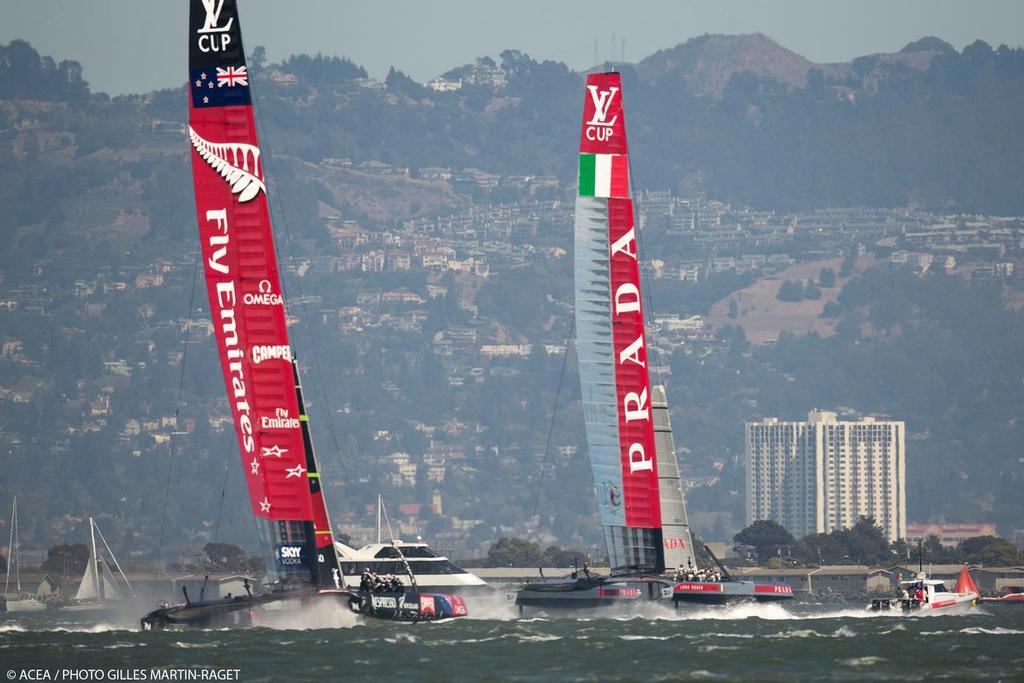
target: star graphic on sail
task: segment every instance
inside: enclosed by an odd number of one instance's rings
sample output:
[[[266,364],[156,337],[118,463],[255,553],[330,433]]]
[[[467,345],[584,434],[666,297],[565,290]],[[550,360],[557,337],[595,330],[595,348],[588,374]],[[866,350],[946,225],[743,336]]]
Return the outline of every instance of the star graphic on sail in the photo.
[[[302,464],[298,464],[293,468],[286,468],[287,473],[286,478],[299,477],[306,471]]]
[[[271,505],[268,499],[265,496],[264,499],[259,502],[260,510],[263,513],[270,513]]]
[[[284,454],[288,452],[288,449],[284,449],[275,444],[270,447],[261,447],[263,457],[267,457],[272,456],[279,458]]]
[[[259,471],[259,461],[254,458],[250,463],[251,475],[258,475]]]

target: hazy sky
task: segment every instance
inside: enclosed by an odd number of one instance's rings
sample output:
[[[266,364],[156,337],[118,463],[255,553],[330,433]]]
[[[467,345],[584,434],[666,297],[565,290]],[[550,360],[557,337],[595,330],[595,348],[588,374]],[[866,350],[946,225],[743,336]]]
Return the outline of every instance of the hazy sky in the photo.
[[[959,49],[978,38],[993,44],[1024,45],[1024,0],[634,0],[630,2],[607,0],[522,0],[498,2],[483,0],[238,0],[247,50],[262,44],[272,62],[299,52],[346,56],[367,68],[371,76],[382,78],[392,64],[421,82],[482,55],[495,56],[506,48],[520,49],[536,59],[555,59],[579,70],[593,65],[596,41],[600,60],[610,59],[614,32],[616,60],[625,38],[625,59],[631,62],[704,33],[761,33],[816,62],[845,61],[864,54],[894,50],[925,35],[938,35]],[[0,0],[0,44],[18,37],[29,41],[44,55],[81,61],[91,88],[117,94],[173,86],[184,82],[186,69],[187,0]]]

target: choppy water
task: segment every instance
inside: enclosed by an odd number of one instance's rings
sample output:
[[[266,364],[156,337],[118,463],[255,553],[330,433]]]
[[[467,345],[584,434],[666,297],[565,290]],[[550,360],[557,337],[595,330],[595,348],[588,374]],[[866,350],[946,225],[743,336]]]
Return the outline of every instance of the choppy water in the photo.
[[[28,675],[50,680],[155,680],[155,669],[205,671],[240,681],[365,680],[439,681],[650,681],[701,680],[724,681],[1024,681],[1024,608],[973,608],[967,615],[917,616],[873,615],[850,606],[773,605],[686,609],[675,612],[652,605],[643,616],[611,618],[516,618],[509,608],[499,603],[472,606],[477,617],[444,623],[406,625],[357,622],[351,615],[337,613],[278,617],[274,626],[241,631],[137,632],[135,618],[92,624],[82,615],[42,614],[0,617],[0,680],[29,680]]]

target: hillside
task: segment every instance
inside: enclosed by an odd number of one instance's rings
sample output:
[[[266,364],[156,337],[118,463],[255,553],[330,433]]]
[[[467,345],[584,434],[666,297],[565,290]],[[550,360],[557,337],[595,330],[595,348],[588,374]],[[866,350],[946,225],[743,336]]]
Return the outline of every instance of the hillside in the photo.
[[[805,87],[808,71],[815,65],[804,57],[782,47],[766,36],[760,33],[748,35],[704,35],[669,49],[659,51],[636,64],[637,72],[642,79],[653,82],[668,80],[683,84],[692,94],[721,96],[732,77],[737,74],[748,72],[760,77],[769,77],[793,87]]]
[[[662,359],[684,471],[696,482],[690,511],[711,523],[706,537],[725,538],[742,525],[742,422],[765,414],[797,419],[811,407],[836,405],[906,417],[913,433],[912,519],[994,520],[1011,532],[1020,519],[1018,431],[1010,411],[1021,402],[1017,373],[1020,313],[1001,304],[1020,300],[1021,222],[951,215],[964,210],[1024,213],[1023,51],[975,44],[958,53],[926,40],[900,53],[865,57],[846,65],[814,65],[757,36],[699,39],[624,71],[637,190],[673,190],[671,202],[652,192],[637,203],[646,220],[642,250],[669,264],[649,288],[662,313],[709,315],[713,332],[665,346]],[[474,552],[503,533],[577,544],[597,543],[574,360],[561,355],[572,326],[572,190],[582,74],[509,51],[461,69],[462,89],[439,93],[394,71],[381,83],[347,60],[305,57],[251,66],[294,345],[302,364],[314,429],[336,523],[349,531],[366,530],[377,491],[407,507],[405,531]],[[18,41],[0,49],[0,327],[0,494],[23,493],[23,536],[40,544],[81,537],[85,515],[98,515],[109,539],[152,567],[161,527],[170,552],[187,553],[213,538],[253,545],[202,293],[196,274],[195,217],[184,127],[185,89],[114,98],[90,93],[80,65],[53,63]],[[937,228],[970,242],[958,259],[988,280],[860,269],[815,301],[785,304],[772,299],[785,278],[805,280],[854,249],[880,257],[880,248],[913,250],[908,231]],[[850,205],[900,209],[838,211],[804,224],[790,209]],[[739,224],[756,227],[757,238],[736,242]]]

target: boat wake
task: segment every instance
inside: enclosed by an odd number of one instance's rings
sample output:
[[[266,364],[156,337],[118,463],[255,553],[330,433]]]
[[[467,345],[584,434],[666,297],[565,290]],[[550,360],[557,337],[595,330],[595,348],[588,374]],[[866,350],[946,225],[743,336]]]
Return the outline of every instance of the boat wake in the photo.
[[[301,609],[285,609],[272,611],[262,610],[254,616],[255,626],[279,630],[313,630],[350,628],[366,623],[343,604],[331,601],[321,601],[321,602],[305,606]]]
[[[537,611],[531,612],[525,619],[515,616],[514,607],[498,605],[489,610],[481,607],[471,611],[476,618],[526,621],[571,619],[585,621],[608,619],[625,622],[636,620],[657,621],[731,621],[752,619],[767,621],[806,621],[838,619],[879,619],[908,616],[900,613],[873,612],[863,608],[850,606],[810,605],[792,605],[786,606],[776,603],[741,603],[719,606],[684,606],[677,610],[666,604],[646,602],[639,604],[629,604],[593,612],[566,613]],[[978,608],[971,608],[969,614],[984,615],[989,614]]]
[[[494,591],[493,593],[482,595],[464,596],[469,611],[468,618],[471,619],[501,621],[511,621],[517,618],[516,606],[506,597],[505,591]]]

